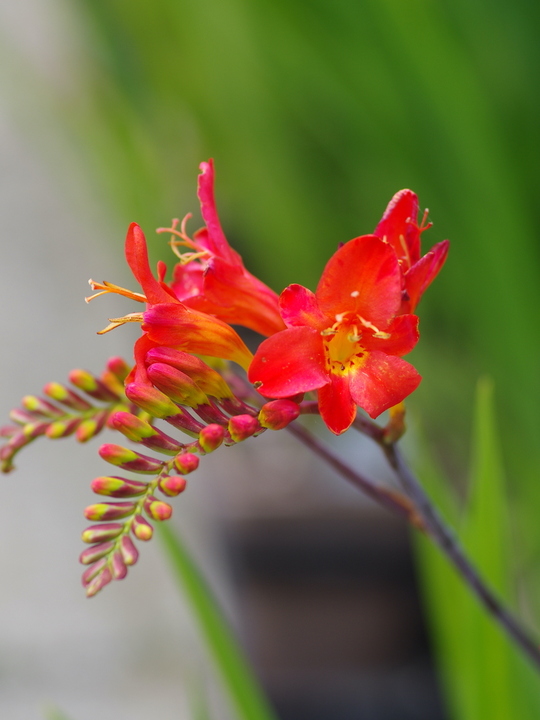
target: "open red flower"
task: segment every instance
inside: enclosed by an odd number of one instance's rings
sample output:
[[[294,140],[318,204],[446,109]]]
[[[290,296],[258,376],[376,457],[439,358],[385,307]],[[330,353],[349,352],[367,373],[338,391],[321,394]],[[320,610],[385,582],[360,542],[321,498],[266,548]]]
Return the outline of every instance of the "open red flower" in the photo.
[[[186,246],[190,252],[177,253],[181,261],[174,268],[171,287],[177,298],[190,307],[215,316],[229,323],[245,326],[263,335],[267,336],[285,328],[279,313],[277,294],[245,269],[240,255],[229,246],[222,229],[216,207],[214,195],[214,175],[213,160],[201,163],[198,185],[198,195],[205,227],[195,233],[192,239],[187,235],[183,224],[179,231],[174,224],[169,229],[160,228],[160,232],[170,231],[173,235],[172,247]]]
[[[317,389],[321,416],[331,431],[338,435],[347,430],[355,418],[357,405],[361,407],[373,418],[399,402],[416,389],[421,379],[414,367],[400,357],[412,350],[418,339],[418,317],[408,314],[399,315],[402,301],[402,280],[398,258],[392,245],[373,235],[366,235],[354,239],[342,246],[328,262],[315,293],[300,285],[292,285],[285,289],[280,298],[280,311],[287,328],[261,343],[247,375],[265,397],[282,398]]]
[[[447,257],[449,242],[445,240],[437,244],[421,258],[421,234],[430,227],[432,223],[424,224],[427,212],[421,224],[417,222],[419,206],[417,195],[410,190],[406,189],[397,192],[388,205],[381,220],[373,233],[390,244],[397,254],[402,277],[402,301],[400,313],[413,313],[420,300],[422,295],[440,271]]]

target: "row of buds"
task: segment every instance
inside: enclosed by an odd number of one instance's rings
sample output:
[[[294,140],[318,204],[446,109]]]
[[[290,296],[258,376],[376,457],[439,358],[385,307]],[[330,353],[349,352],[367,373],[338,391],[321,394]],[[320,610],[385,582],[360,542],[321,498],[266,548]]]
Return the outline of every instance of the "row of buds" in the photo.
[[[114,501],[97,503],[86,508],[85,518],[99,523],[86,528],[82,534],[82,540],[91,546],[81,553],[80,562],[89,566],[83,574],[82,580],[88,597],[92,596],[113,580],[123,579],[127,573],[128,566],[135,564],[138,558],[138,552],[130,536],[144,542],[149,541],[153,535],[153,527],[150,521],[162,522],[169,519],[172,514],[172,505],[156,497],[154,492],[159,491],[168,498],[175,497],[184,491],[187,485],[185,476],[197,469],[199,462],[197,455],[183,450],[165,463],[115,445],[105,445],[100,448],[100,455],[114,465],[141,473],[151,473],[158,476],[148,482],[117,476],[101,476],[92,481],[91,488],[96,494],[116,499]]]
[[[120,358],[110,358],[101,377],[97,377],[84,370],[73,370],[68,377],[76,390],[56,382],[49,382],[43,389],[43,397],[28,395],[22,399],[21,406],[11,411],[10,418],[16,425],[0,428],[0,436],[7,438],[7,442],[0,450],[0,469],[5,473],[12,469],[15,455],[24,447],[40,436],[57,439],[74,435],[79,442],[85,442],[97,435],[107,424],[115,411],[128,409],[128,402],[123,391],[123,380],[129,371],[129,366]],[[94,405],[96,400],[102,403],[106,403],[106,407]],[[76,391],[83,391],[87,397]],[[139,412],[134,406],[133,411]]]

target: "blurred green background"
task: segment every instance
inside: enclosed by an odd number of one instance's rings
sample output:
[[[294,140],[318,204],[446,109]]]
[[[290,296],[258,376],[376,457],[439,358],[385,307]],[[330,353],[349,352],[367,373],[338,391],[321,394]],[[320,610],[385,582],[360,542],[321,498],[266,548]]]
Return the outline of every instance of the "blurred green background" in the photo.
[[[153,259],[171,260],[167,248],[153,229],[198,208],[195,193],[198,162],[213,156],[216,162],[218,207],[228,239],[242,253],[247,267],[278,291],[293,280],[314,288],[326,260],[341,241],[372,231],[393,194],[404,186],[417,191],[422,207],[429,207],[434,227],[422,237],[426,247],[447,237],[452,241],[447,265],[420,305],[423,339],[413,358],[425,380],[409,404],[432,449],[434,464],[451,479],[460,505],[466,504],[474,389],[478,376],[487,374],[494,380],[499,434],[494,442],[509,477],[503,501],[501,483],[484,486],[484,496],[499,493],[500,532],[483,557],[504,549],[511,558],[504,570],[510,601],[530,626],[540,628],[540,534],[537,516],[540,504],[539,393],[540,221],[537,174],[540,167],[539,6],[527,0],[508,2],[480,0],[310,0],[198,0],[131,0],[71,0],[65,4],[75,22],[72,52],[77,83],[45,89],[58,130],[83,157],[105,211],[121,237],[130,220],[140,222],[149,237]],[[444,592],[428,594],[434,614],[454,626],[466,657],[471,634],[462,632],[450,606],[444,616]],[[497,692],[503,684],[517,698],[518,686],[475,676],[470,668],[470,682]],[[455,718],[486,718],[466,700],[452,705]],[[437,575],[437,560],[422,551],[420,555],[428,583]],[[448,676],[457,670],[441,657]],[[530,692],[540,704],[538,687]],[[458,692],[450,679],[448,692]],[[442,637],[441,653],[449,652]]]

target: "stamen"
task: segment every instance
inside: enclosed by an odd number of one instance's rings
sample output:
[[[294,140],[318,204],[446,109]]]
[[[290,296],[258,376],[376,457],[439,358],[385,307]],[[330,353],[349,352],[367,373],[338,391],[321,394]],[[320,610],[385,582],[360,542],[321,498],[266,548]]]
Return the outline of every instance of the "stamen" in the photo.
[[[88,303],[95,298],[108,293],[117,294],[127,297],[138,302],[146,303],[147,299],[145,295],[133,292],[108,282],[99,283],[89,279],[89,284],[93,290],[99,290],[101,291],[84,299]]]
[[[109,318],[110,323],[107,327],[102,330],[97,332],[97,334],[101,335],[106,333],[124,324],[131,322],[143,322],[143,313],[131,313],[127,315],[119,318]]]
[[[381,339],[388,339],[391,335],[378,329],[375,325],[361,317],[362,316],[357,316],[363,326],[374,331],[374,337]]]

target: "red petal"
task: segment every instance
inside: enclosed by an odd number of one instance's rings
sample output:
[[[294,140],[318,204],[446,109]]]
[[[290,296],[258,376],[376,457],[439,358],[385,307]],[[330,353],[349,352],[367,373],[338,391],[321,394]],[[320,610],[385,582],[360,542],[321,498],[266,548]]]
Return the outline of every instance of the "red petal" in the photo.
[[[301,326],[308,326],[315,329],[319,329],[328,325],[328,319],[321,311],[318,304],[316,295],[308,289],[298,284],[293,284],[284,289],[279,299],[281,316],[288,327]]]
[[[412,365],[398,357],[387,355],[377,350],[369,354],[364,364],[355,373],[351,372],[349,382],[351,394],[356,404],[363,408],[374,419],[385,410],[399,403],[417,388],[421,380],[421,376]]]
[[[216,318],[188,307],[181,303],[171,304],[160,303],[146,311],[143,316],[144,320],[142,328],[154,343],[190,352],[234,361],[247,370],[253,356],[234,329],[224,322]]]
[[[205,239],[205,246],[214,254],[224,259],[233,264],[241,262],[240,258],[230,247],[226,239],[222,229],[216,207],[214,195],[214,172],[213,161],[211,158],[208,162],[201,163],[199,167],[201,171],[198,180],[198,196],[200,203],[202,216],[208,231],[208,235]]]
[[[350,427],[356,416],[356,405],[351,395],[349,387],[349,375],[332,374],[330,383],[319,389],[318,396],[319,410],[322,418],[327,426],[334,434],[338,435],[344,432]]]
[[[402,356],[412,351],[418,341],[419,337],[418,324],[419,320],[417,316],[413,315],[402,315],[397,317],[385,331],[391,336],[386,339],[378,338],[364,334],[360,343],[365,347],[368,352],[375,351],[380,351],[389,355]]]
[[[349,241],[334,254],[324,269],[316,294],[321,311],[327,315],[333,315],[346,312],[354,312],[370,322],[383,329],[397,312],[401,303],[401,276],[396,254],[391,246],[374,235],[365,235]]]
[[[325,359],[322,340],[319,332],[307,327],[296,327],[279,332],[266,340],[259,346],[248,372],[248,377],[251,383],[262,383],[258,389],[264,396],[279,398],[288,397],[322,387],[330,380],[325,370]]]
[[[449,240],[444,240],[436,245],[416,263],[410,269],[405,275],[405,287],[409,300],[405,302],[401,310],[407,312],[413,312],[420,300],[422,295],[440,271],[447,257],[449,246]]]
[[[141,287],[150,305],[162,302],[167,303],[175,302],[173,298],[154,277],[149,265],[147,247],[145,237],[141,228],[136,223],[132,223],[128,229],[125,245],[125,253],[128,264]]]
[[[405,259],[404,270],[408,269],[420,258],[420,231],[417,224],[418,208],[418,199],[416,194],[410,190],[406,189],[397,192],[388,205],[381,220],[373,233],[391,244],[400,259]]]

